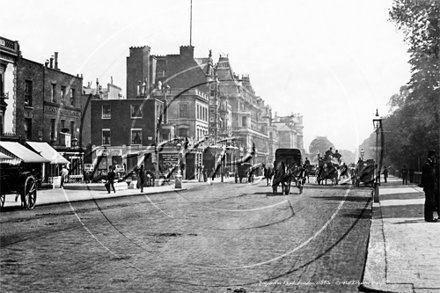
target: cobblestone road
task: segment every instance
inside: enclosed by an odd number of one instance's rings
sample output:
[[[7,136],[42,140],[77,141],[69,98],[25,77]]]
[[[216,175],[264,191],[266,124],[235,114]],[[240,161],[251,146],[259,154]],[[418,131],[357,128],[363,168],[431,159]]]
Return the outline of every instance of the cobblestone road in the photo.
[[[244,288],[249,292],[356,292],[362,276],[367,245],[371,214],[370,189],[309,185],[300,196],[294,187],[289,196],[273,196],[270,188],[261,183],[256,185],[226,183],[209,186],[202,184],[194,189],[183,192],[130,197],[59,205],[41,206],[31,211],[16,210],[0,214],[1,240],[0,256],[1,266],[0,288],[3,292],[226,292],[226,288]]]

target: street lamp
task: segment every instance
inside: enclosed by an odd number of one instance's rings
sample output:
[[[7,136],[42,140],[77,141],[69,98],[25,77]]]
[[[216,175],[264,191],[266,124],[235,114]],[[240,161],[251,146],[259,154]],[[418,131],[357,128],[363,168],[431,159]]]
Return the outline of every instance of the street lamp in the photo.
[[[379,195],[380,177],[381,161],[378,165],[379,157],[378,151],[379,147],[379,132],[382,132],[382,119],[383,118],[379,117],[378,109],[376,109],[376,114],[374,118],[373,117],[373,122],[374,128],[376,132],[376,159],[375,166],[376,172],[375,181],[373,185],[374,187],[373,194],[374,198],[374,202],[379,202]],[[381,151],[380,162],[382,158],[382,149],[381,147]]]
[[[175,176],[175,188],[182,188],[182,180],[181,169],[182,155],[181,151],[182,147],[180,143],[179,142],[176,146],[176,147],[178,154],[178,161],[177,172]]]

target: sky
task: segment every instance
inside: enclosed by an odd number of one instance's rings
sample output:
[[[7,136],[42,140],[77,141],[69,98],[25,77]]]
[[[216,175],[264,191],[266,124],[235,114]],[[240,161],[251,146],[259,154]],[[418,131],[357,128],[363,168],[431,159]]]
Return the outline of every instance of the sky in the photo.
[[[354,151],[373,131],[372,120],[378,108],[379,116],[386,116],[388,112],[387,102],[410,78],[408,47],[403,40],[403,34],[387,19],[392,0],[218,0],[192,0],[192,33],[191,43],[195,48],[195,57],[207,57],[211,49],[214,61],[218,61],[219,54],[228,54],[232,70],[237,74],[248,74],[255,92],[280,116],[296,113],[303,115],[304,123],[304,146],[307,151],[311,141],[318,136],[326,136],[339,149]],[[18,40],[24,58],[43,63],[55,52],[59,53],[59,68],[66,73],[84,75],[84,87],[89,81],[106,85],[113,78],[114,84],[121,87],[126,96],[126,59],[132,46],[150,46],[153,55],[179,54],[179,46],[190,44],[190,0],[104,0],[15,0],[2,3],[2,16],[0,20],[0,35],[9,39]]]

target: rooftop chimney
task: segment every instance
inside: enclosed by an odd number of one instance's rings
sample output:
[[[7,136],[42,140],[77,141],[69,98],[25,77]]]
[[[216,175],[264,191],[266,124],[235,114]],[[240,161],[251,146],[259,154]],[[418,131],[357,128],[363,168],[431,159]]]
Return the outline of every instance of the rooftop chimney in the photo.
[[[54,59],[53,54],[50,58],[50,68],[53,68],[53,61]]]
[[[55,69],[58,70],[59,70],[58,65],[58,52],[54,52],[55,58]]]

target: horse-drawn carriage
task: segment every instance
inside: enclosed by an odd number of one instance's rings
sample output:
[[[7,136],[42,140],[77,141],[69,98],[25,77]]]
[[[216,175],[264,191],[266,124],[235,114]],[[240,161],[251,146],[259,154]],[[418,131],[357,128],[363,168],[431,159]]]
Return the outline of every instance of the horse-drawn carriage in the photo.
[[[16,194],[15,200],[17,201],[20,197],[22,207],[29,210],[35,207],[37,196],[37,188],[40,184],[41,180],[41,173],[40,175],[41,164],[51,162],[18,143],[12,142],[3,142],[0,145],[0,199],[1,197],[0,207],[2,208],[5,203],[7,194]]]
[[[362,183],[365,185],[373,185],[374,181],[375,163],[373,159],[371,159],[364,161],[360,159],[359,160],[354,169],[354,173],[352,177],[352,184],[358,186]]]
[[[254,177],[253,174],[250,174],[251,163],[240,163],[236,165],[235,179],[235,183],[239,183],[238,182],[242,183],[243,178],[247,178],[248,183],[249,182],[252,182]]]
[[[331,180],[332,184],[338,184],[339,175],[338,170],[339,166],[338,163],[329,159],[320,158],[319,160],[319,164],[317,172],[316,181],[318,185],[322,183],[327,183],[327,180]]]
[[[296,149],[277,149],[275,153],[275,159],[272,182],[273,194],[278,194],[278,187],[280,186],[282,190],[282,194],[288,195],[290,192],[291,183],[294,182],[296,187],[299,189],[299,193],[301,194],[306,180],[305,171],[303,168],[301,154],[300,150]]]

